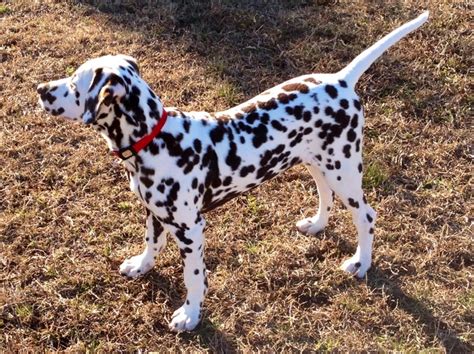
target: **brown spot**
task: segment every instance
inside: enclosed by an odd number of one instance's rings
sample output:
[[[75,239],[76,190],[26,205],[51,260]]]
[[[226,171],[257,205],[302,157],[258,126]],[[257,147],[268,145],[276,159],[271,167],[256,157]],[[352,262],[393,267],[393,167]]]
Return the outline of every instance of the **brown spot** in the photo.
[[[277,97],[277,99],[278,99],[280,103],[286,104],[289,103],[289,96],[287,94],[283,93],[279,93]]]
[[[245,113],[250,113],[255,111],[256,110],[256,106],[255,103],[252,103],[242,108],[242,111]]]
[[[321,81],[319,81],[311,77],[304,79],[305,82],[310,82],[316,84],[321,84]]]
[[[216,120],[221,121],[225,123],[226,123],[232,118],[228,115],[225,114],[223,115],[216,116]]]
[[[308,93],[309,91],[309,89],[307,85],[300,83],[291,83],[293,84],[288,84],[282,87],[285,91],[298,91],[302,93]]]
[[[275,99],[273,98],[265,102],[258,102],[258,108],[259,108],[266,110],[270,110],[275,109],[279,106],[278,105]]]

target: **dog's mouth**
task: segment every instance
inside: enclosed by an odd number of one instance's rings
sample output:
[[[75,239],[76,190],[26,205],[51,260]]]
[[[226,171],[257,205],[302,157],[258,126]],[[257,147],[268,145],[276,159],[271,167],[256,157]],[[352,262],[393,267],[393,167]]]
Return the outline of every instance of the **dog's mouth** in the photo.
[[[44,107],[43,103],[40,97],[38,97],[38,104],[41,108],[45,108]]]
[[[46,105],[45,101],[40,97],[38,97],[38,108],[42,110],[42,111],[46,111],[48,113],[52,115],[51,110],[52,112],[52,109]]]
[[[47,112],[53,116],[62,117],[68,119],[73,119],[63,115],[65,111],[63,107],[62,109],[61,107],[57,109],[46,106],[44,102],[40,97],[38,100],[39,105],[43,110]]]
[[[38,97],[38,103],[39,107],[43,110],[49,111],[49,108],[46,107],[42,99],[40,98],[42,97]]]

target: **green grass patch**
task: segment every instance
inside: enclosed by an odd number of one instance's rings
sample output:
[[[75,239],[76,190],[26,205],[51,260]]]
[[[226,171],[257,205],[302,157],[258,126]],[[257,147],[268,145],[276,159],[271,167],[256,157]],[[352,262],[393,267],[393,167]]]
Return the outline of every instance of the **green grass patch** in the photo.
[[[247,195],[246,199],[247,205],[247,209],[250,213],[252,215],[256,217],[260,215],[263,208],[263,206],[262,205],[254,195]]]
[[[240,100],[240,96],[239,92],[236,87],[232,84],[227,82],[219,85],[216,92],[217,96],[221,98],[225,101],[226,105],[232,106],[238,104]]]
[[[45,270],[45,275],[52,278],[56,277],[60,274],[59,273],[55,267],[51,266],[48,265]]]
[[[474,308],[474,291],[470,290],[466,293],[459,297],[458,302],[463,306],[468,309],[470,309]]]
[[[376,188],[382,185],[388,178],[388,173],[384,167],[379,163],[374,161],[368,164],[365,168],[363,180],[363,184],[364,188]]]
[[[111,244],[108,244],[104,246],[102,250],[102,254],[106,257],[110,257],[110,256],[112,253],[112,249],[110,245]]]
[[[260,249],[259,245],[257,243],[249,242],[245,245],[245,247],[246,251],[251,254],[253,254],[255,255],[259,253]]]
[[[5,5],[0,5],[0,15],[2,15],[7,14],[11,12],[10,8]]]
[[[118,203],[118,209],[122,211],[131,211],[133,207],[131,203],[129,202],[122,202]]]
[[[15,312],[20,321],[25,322],[30,320],[33,314],[33,309],[31,305],[27,304],[20,304],[15,308]]]
[[[318,342],[316,346],[317,351],[326,352],[331,352],[337,350],[340,346],[340,342],[335,338],[325,338]]]
[[[75,71],[75,68],[71,66],[68,66],[65,71],[66,75],[71,76],[72,76]]]

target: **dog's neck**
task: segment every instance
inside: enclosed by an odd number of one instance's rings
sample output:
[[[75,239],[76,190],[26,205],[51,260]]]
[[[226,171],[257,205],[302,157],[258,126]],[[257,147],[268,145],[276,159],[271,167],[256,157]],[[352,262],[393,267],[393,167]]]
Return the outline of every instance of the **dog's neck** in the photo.
[[[110,150],[117,150],[132,145],[151,132],[162,116],[163,112],[163,105],[158,97],[148,86],[144,81],[140,80],[139,84],[134,84],[128,94],[110,105],[108,108],[107,116],[101,124],[100,120],[94,125],[95,129],[99,131],[106,141]],[[136,170],[141,161],[139,157],[134,156],[126,161],[125,166],[129,169]]]

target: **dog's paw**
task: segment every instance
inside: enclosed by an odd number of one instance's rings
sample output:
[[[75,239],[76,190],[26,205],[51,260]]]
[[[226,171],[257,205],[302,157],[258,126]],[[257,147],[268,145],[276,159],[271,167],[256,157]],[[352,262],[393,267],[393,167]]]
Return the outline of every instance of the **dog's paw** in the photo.
[[[154,261],[153,257],[147,257],[147,255],[142,254],[135,256],[125,260],[120,266],[120,274],[130,277],[134,278],[143,275],[151,269],[154,265]]]
[[[191,331],[197,326],[200,321],[200,309],[198,308],[196,309],[188,305],[184,305],[178,309],[174,312],[171,320],[169,324],[169,329],[176,332],[187,331]]]
[[[313,216],[315,217],[306,218],[299,221],[296,224],[297,229],[304,234],[315,235],[320,232],[323,231],[327,224],[328,223],[324,221],[318,216]]]
[[[364,260],[357,254],[352,257],[343,262],[343,263],[340,268],[344,271],[353,275],[359,278],[363,278],[368,270],[370,268],[371,264],[370,260]]]

